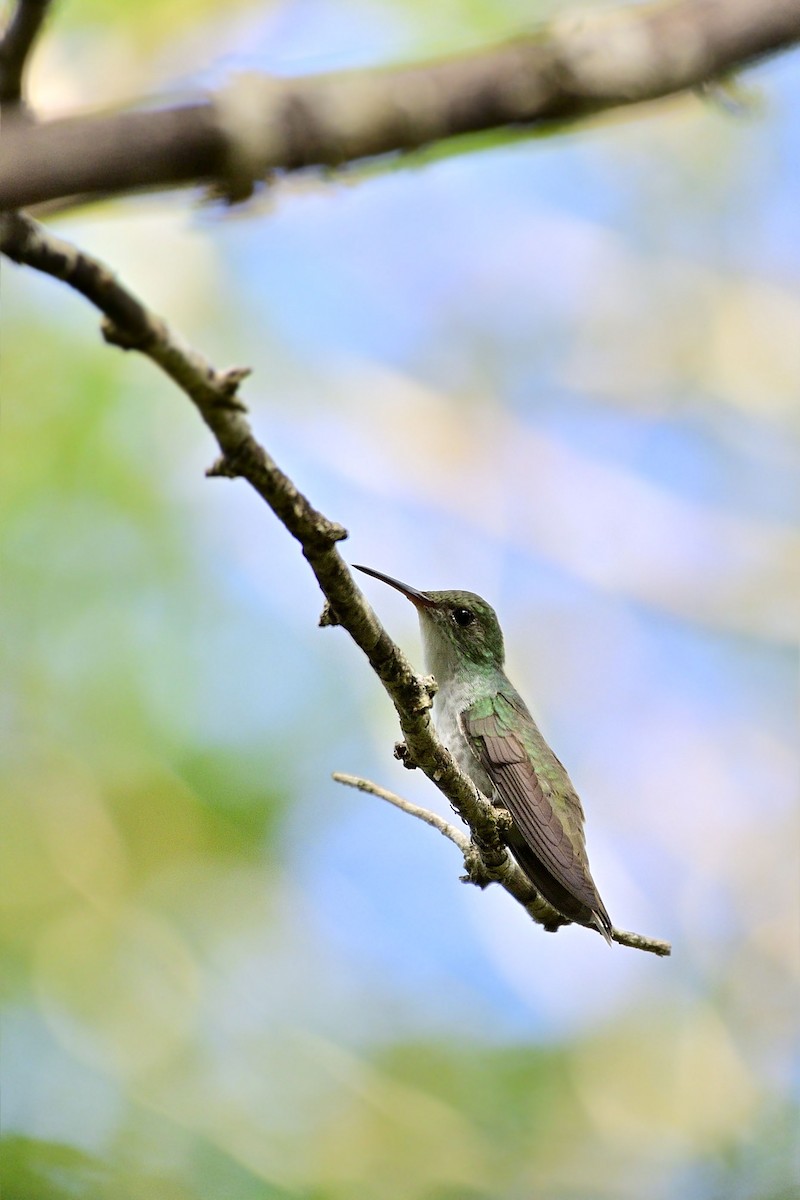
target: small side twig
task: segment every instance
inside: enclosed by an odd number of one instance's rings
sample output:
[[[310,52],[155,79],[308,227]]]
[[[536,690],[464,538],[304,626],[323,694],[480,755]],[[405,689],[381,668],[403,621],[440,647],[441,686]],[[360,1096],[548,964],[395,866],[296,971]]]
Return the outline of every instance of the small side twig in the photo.
[[[369,780],[342,772],[334,772],[331,777],[339,783],[373,795],[386,801],[401,810],[421,820],[441,833],[458,847],[465,856],[469,853],[471,846],[470,838],[440,815],[424,808]]]
[[[661,957],[669,957],[671,953],[671,946],[669,942],[628,931],[613,928],[611,934],[612,940],[620,945],[649,952]]]
[[[0,104],[20,105],[22,98],[22,87],[24,72],[31,51],[45,18],[51,0],[18,0],[15,9],[0,41]]]

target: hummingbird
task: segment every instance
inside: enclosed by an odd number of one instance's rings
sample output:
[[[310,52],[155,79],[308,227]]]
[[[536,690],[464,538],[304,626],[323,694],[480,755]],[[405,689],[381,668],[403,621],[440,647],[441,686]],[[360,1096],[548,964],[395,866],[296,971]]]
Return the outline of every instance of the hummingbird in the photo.
[[[585,845],[583,806],[564,767],[545,740],[519,693],[504,673],[504,637],[494,609],[478,595],[462,590],[420,591],[374,569],[353,564],[355,568],[399,590],[417,608],[427,671],[435,677],[438,687],[433,700],[433,719],[439,738],[482,795],[509,813],[513,821],[505,839],[509,850],[537,890],[563,918],[548,928],[572,921],[597,930],[611,943],[612,924],[591,874]]]

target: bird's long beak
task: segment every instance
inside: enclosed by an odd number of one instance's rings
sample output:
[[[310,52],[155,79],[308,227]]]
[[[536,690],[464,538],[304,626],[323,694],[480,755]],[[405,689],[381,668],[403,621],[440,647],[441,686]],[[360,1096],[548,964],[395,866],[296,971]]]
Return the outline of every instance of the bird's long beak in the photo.
[[[417,607],[434,607],[436,602],[424,593],[378,571],[368,567],[353,564],[354,568],[375,578],[387,584],[402,593]]]

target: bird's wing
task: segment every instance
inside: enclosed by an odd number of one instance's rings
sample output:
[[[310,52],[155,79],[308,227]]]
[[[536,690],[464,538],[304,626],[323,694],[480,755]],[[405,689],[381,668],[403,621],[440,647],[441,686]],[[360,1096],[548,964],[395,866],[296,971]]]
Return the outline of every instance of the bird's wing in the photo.
[[[563,767],[547,745],[519,697],[499,693],[477,703],[461,714],[464,731],[477,758],[497,789],[499,798],[508,810],[524,840],[548,874],[576,900],[598,915],[602,926],[610,922],[588,868],[583,832],[583,813],[580,801]],[[537,766],[520,738],[513,730],[519,727],[520,717],[526,721],[526,738],[535,746]],[[557,796],[558,812],[552,801]]]

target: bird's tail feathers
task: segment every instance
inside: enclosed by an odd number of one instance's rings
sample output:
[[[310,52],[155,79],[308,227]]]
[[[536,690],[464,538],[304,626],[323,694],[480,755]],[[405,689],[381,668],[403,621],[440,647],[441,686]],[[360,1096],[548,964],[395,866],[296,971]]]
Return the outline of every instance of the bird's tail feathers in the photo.
[[[612,935],[613,927],[607,913],[603,909],[601,913],[596,910],[592,911],[592,924],[602,935],[609,946],[613,945]]]

